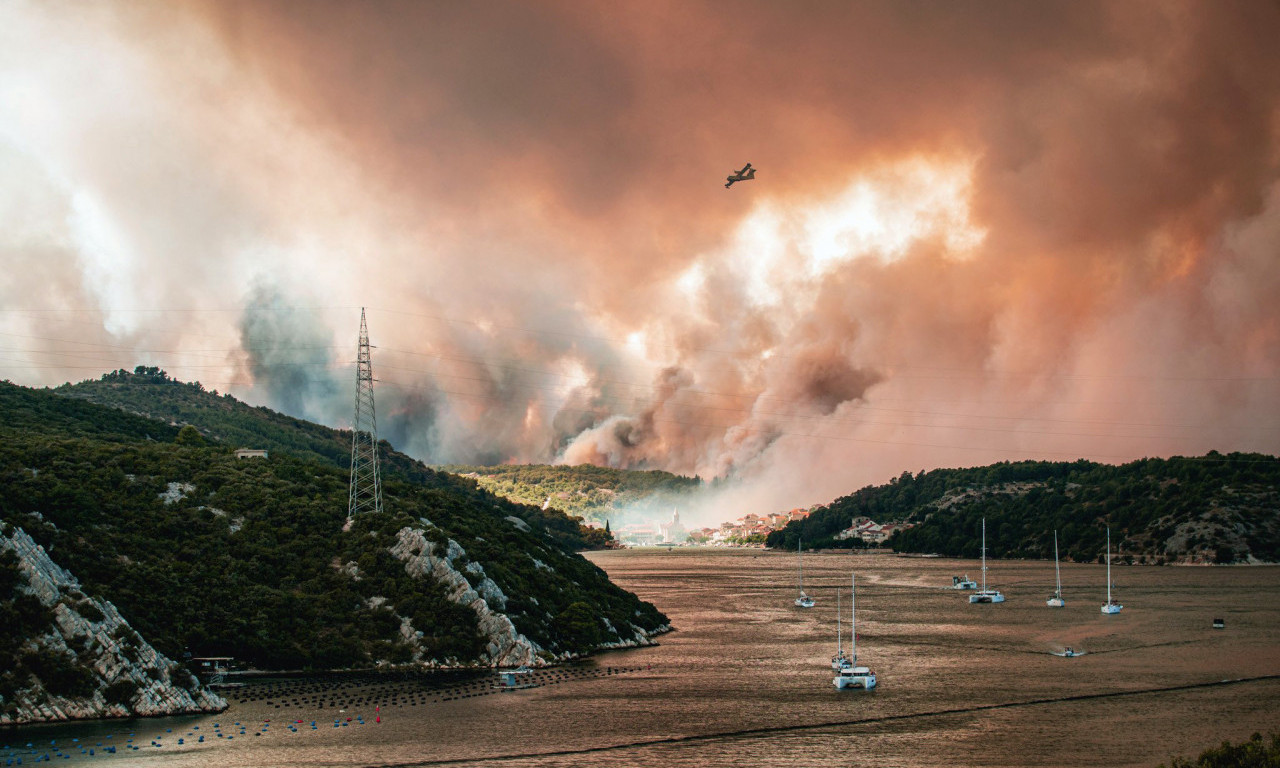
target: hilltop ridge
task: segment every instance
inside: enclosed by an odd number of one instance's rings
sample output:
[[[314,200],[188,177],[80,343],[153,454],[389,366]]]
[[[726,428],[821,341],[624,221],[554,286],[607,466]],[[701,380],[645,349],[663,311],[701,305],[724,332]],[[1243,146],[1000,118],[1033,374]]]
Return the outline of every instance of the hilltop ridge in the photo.
[[[1089,462],[1003,462],[989,466],[903,474],[886,484],[866,487],[815,510],[806,520],[793,522],[768,536],[767,547],[795,547],[797,535],[812,547],[853,546],[854,540],[837,541],[835,537],[858,517],[913,525],[897,531],[888,542],[896,551],[974,558],[980,556],[980,521],[986,520],[989,558],[1051,558],[1054,530],[1058,531],[1063,559],[1087,562],[1101,558],[1108,527],[1119,558],[1128,563],[1251,563],[1280,561],[1280,458],[1258,454],[1212,452],[1200,457],[1149,458],[1114,466]]]

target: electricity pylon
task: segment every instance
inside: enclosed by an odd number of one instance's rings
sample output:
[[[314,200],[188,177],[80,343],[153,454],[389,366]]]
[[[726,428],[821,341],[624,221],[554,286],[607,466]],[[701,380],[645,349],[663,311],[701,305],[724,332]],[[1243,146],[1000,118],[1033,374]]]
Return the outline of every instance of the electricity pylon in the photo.
[[[356,380],[355,411],[353,426],[353,435],[349,492],[348,518],[353,518],[357,513],[370,511],[382,512],[382,505],[374,399],[370,347],[364,311],[362,307],[361,315]]]

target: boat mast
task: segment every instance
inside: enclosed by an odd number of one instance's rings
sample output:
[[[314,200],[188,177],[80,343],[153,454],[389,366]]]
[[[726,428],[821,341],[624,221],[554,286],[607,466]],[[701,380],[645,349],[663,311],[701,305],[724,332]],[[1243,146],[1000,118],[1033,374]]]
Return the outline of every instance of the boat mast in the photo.
[[[986,561],[985,532],[985,518],[982,519],[982,546],[981,550],[982,562],[981,568],[982,574],[982,593],[987,591],[986,577],[987,571]]]
[[[840,599],[840,592],[837,587],[837,657],[843,656],[842,645],[841,620],[840,612],[841,610]]]
[[[856,666],[856,619],[855,602],[856,598],[855,585],[855,575],[851,573],[851,652],[850,659],[853,665]]]
[[[798,556],[798,590],[801,595],[803,595],[803,574],[802,547],[802,539],[798,536],[797,550]]]
[[[1055,596],[1059,598],[1061,597],[1061,585],[1059,559],[1057,533],[1055,529],[1055,564],[1056,586]]]
[[[1112,605],[1111,582],[1111,562],[1110,555],[1109,532],[1109,527],[1107,530],[1107,605]]]

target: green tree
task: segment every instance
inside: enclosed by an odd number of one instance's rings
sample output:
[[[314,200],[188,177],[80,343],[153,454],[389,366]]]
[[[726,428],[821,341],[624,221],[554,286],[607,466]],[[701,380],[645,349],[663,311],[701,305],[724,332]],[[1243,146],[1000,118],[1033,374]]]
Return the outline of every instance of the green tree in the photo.
[[[188,446],[202,446],[207,444],[206,440],[194,426],[190,425],[185,425],[179,431],[174,440],[176,444]]]
[[[572,603],[556,617],[556,623],[562,635],[573,645],[582,649],[591,649],[599,645],[601,641],[601,626],[595,610],[586,603],[581,601]]]

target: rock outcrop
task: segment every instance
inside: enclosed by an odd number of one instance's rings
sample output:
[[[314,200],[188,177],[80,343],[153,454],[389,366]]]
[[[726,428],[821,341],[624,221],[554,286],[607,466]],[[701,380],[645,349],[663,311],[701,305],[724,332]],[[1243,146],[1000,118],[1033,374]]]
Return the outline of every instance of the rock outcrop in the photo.
[[[79,696],[50,691],[51,684],[27,668],[3,670],[11,676],[8,699],[0,695],[0,724],[78,719],[159,715],[221,711],[227,707],[226,701],[209,690],[180,665],[159,653],[130,627],[112,603],[85,596],[74,576],[58,565],[22,529],[0,524],[0,553],[11,552],[16,556],[18,578],[14,594],[34,597],[53,619],[44,631],[30,632],[19,650],[24,658],[52,658],[64,665],[61,672],[84,684]]]
[[[423,528],[405,527],[398,532],[396,544],[391,547],[391,554],[404,562],[408,574],[421,578],[430,577],[446,587],[448,600],[472,609],[476,613],[479,629],[488,640],[481,662],[496,667],[541,666],[576,657],[571,653],[554,654],[519,632],[510,618],[502,612],[506,607],[507,598],[497,583],[487,576],[481,563],[467,560],[464,549],[452,538],[438,544],[426,535],[426,530],[435,527],[423,517]],[[615,649],[653,645],[652,636],[672,630],[669,624],[664,624],[649,632],[635,624],[617,628],[605,618],[603,622],[614,639],[600,643],[596,650]],[[411,640],[411,625],[404,619],[401,636]],[[549,571],[554,569],[534,558],[535,567]],[[419,659],[424,662],[438,663],[442,660]]]
[[[517,631],[509,617],[499,611],[505,607],[506,597],[496,583],[487,577],[479,563],[469,562],[460,570],[454,567],[454,562],[466,555],[461,546],[451,539],[442,548],[426,537],[422,529],[406,527],[399,531],[391,553],[406,564],[406,571],[416,577],[430,577],[444,585],[452,602],[468,606],[476,613],[479,629],[487,639],[483,662],[496,667],[512,667],[543,664],[539,646]],[[464,571],[476,582],[474,587]]]

